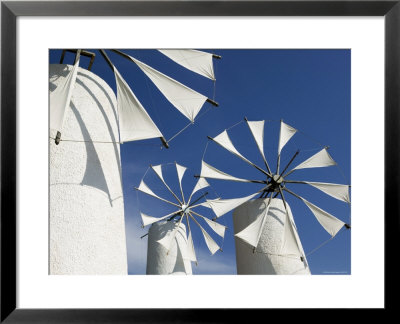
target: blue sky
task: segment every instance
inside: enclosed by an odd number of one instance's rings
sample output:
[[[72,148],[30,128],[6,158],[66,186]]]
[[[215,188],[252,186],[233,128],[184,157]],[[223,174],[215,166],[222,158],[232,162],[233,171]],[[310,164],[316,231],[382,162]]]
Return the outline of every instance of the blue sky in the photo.
[[[212,81],[185,69],[154,50],[123,50],[129,54],[211,98],[215,95],[215,99],[220,105],[216,108],[206,102],[194,123],[171,141],[169,149],[162,148],[159,138],[121,144],[121,153],[129,270],[129,274],[145,274],[147,238],[140,239],[148,230],[141,228],[139,210],[158,216],[166,215],[164,206],[136,192],[133,188],[139,184],[149,165],[165,164],[175,161],[188,168],[183,181],[184,192],[189,195],[196,181],[193,175],[200,172],[201,161],[207,142],[207,136],[216,136],[225,129],[242,122],[228,131],[233,143],[242,154],[257,164],[262,165],[262,160],[246,124],[242,121],[245,116],[250,120],[267,120],[265,127],[264,148],[269,164],[275,167],[280,118],[299,131],[285,147],[282,153],[282,167],[299,148],[300,152],[293,166],[304,160],[326,145],[339,167],[334,167],[295,171],[290,179],[350,184],[351,175],[350,170],[350,69],[351,55],[350,50],[261,50],[205,49],[222,56],[222,60],[213,60],[217,80],[215,86]],[[165,137],[170,139],[190,122],[174,108],[134,64],[112,52],[108,51],[108,55],[144,106]],[[195,232],[194,240],[199,265],[192,264],[194,274],[237,274],[233,233],[232,213],[228,213],[218,220],[228,227],[223,241],[214,236],[217,242],[223,245],[223,251],[211,256],[199,232]],[[351,231],[342,229],[335,238],[307,257],[312,274],[350,274],[351,270]],[[330,237],[323,229],[306,206],[296,198],[285,195],[291,208],[306,255]],[[262,174],[211,141],[207,147],[204,160],[219,169],[235,176],[250,179],[262,179]],[[292,190],[345,222],[350,223],[350,207],[306,185],[292,185]],[[261,189],[258,185],[211,180],[210,198],[217,193],[224,198],[242,197]],[[112,71],[105,63],[99,52],[95,51],[97,55],[91,71],[101,76],[116,91],[115,79]],[[179,191],[173,165],[168,164],[165,169],[166,178],[175,190]],[[168,192],[164,191],[148,171],[145,179],[153,190],[168,198]],[[58,63],[62,52],[54,49],[50,54],[50,63]],[[89,59],[82,57],[80,67],[87,67]],[[74,56],[67,53],[65,63],[72,63]],[[204,215],[212,217],[211,213],[204,209]]]

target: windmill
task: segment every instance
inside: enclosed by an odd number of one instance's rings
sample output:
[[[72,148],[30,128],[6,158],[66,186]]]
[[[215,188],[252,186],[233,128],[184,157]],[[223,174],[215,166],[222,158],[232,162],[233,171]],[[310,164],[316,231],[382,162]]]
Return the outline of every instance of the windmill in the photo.
[[[62,51],[60,64],[50,64],[49,69],[49,160],[50,178],[49,202],[50,242],[49,246],[50,274],[127,274],[127,257],[120,145],[126,142],[160,138],[164,146],[168,147],[171,140],[199,118],[199,113],[207,101],[214,106],[218,105],[215,101],[157,70],[132,56],[118,50],[113,50],[122,60],[129,59],[132,65],[136,65],[155,86],[173,107],[189,120],[189,124],[169,140],[165,139],[163,134],[138,99],[143,93],[136,96],[129,83],[124,78],[131,69],[117,69],[104,50],[71,49]],[[173,66],[183,65],[193,75],[202,73],[215,84],[213,60],[220,57],[207,52],[181,49],[183,50],[154,50],[154,52]],[[72,52],[75,56],[73,65],[62,64],[67,52]],[[112,69],[111,80],[107,80],[102,64],[108,69],[107,65]],[[90,57],[88,69],[82,67],[82,56]],[[117,90],[115,94],[109,84],[115,81]],[[99,52],[108,64],[101,59],[93,60]],[[117,67],[121,63],[115,59]],[[91,72],[97,68],[98,74]]]
[[[217,102],[198,92],[148,65],[134,57],[114,48],[111,51],[134,63],[147,77],[173,106],[191,122],[167,141],[137,97],[104,50],[100,49],[100,53],[114,73],[117,87],[117,117],[119,125],[119,143],[155,138],[159,137],[165,147],[169,147],[168,143],[194,122],[205,102],[218,106]],[[55,144],[59,144],[61,140],[61,131],[63,127],[66,112],[69,106],[77,75],[81,53],[91,57],[89,65],[89,71],[93,63],[96,53],[79,50],[69,50],[77,54],[72,68],[66,67],[66,77],[56,90],[51,92],[50,97],[51,103],[50,128],[57,131],[55,138]],[[213,63],[213,59],[221,59],[219,55],[201,51],[188,49],[164,49],[158,51],[174,62],[193,72],[203,76],[213,81],[215,90],[215,77]],[[64,49],[60,63],[62,63],[65,55]]]
[[[292,187],[304,185],[311,186],[332,197],[350,205],[349,190],[350,185],[331,183],[304,181],[300,181],[290,178],[295,171],[303,169],[329,167],[337,164],[328,152],[327,147],[323,147],[316,153],[293,168],[289,168],[299,153],[299,150],[292,156],[286,166],[281,169],[281,157],[283,150],[288,141],[299,131],[281,120],[276,163],[273,169],[268,162],[264,152],[264,120],[258,121],[251,121],[244,119],[257,146],[263,161],[263,168],[248,159],[238,151],[232,142],[226,130],[214,137],[207,137],[212,141],[239,158],[260,172],[262,179],[250,180],[233,176],[222,171],[202,161],[201,173],[198,177],[206,179],[216,179],[261,185],[261,189],[254,193],[245,197],[230,199],[209,200],[208,203],[215,213],[219,217],[234,209],[233,216],[235,230],[238,274],[247,274],[251,273],[264,274],[306,274],[310,273],[307,261],[290,207],[286,199],[286,194],[294,197],[302,201],[332,238],[344,227],[348,229],[349,225],[299,195]]]
[[[203,189],[209,187],[208,182],[204,179],[200,178],[190,193],[185,193],[182,184],[182,180],[187,168],[175,162],[176,171],[180,192],[175,193],[167,183],[163,174],[163,169],[165,170],[168,165],[163,165],[149,166],[163,186],[164,190],[173,197],[173,201],[167,199],[157,194],[144,182],[145,174],[136,190],[171,206],[173,211],[161,217],[150,216],[141,212],[141,215],[143,227],[151,225],[148,235],[147,274],[169,274],[182,272],[188,274],[192,273],[190,261],[198,263],[194,246],[192,229],[194,224],[200,229],[202,236],[211,254],[215,254],[221,248],[203,226],[207,225],[217,236],[224,237],[226,227],[201,214],[197,208],[202,206],[208,207],[207,201],[204,201],[209,192],[202,193]]]

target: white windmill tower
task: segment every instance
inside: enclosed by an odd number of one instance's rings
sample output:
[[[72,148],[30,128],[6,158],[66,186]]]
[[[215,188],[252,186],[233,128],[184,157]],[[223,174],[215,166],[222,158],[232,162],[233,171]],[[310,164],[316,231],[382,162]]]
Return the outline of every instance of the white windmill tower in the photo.
[[[49,69],[50,115],[49,145],[50,193],[49,197],[50,251],[50,274],[127,274],[127,259],[120,154],[120,143],[160,137],[164,147],[168,147],[168,142],[121,74],[112,63],[104,50],[99,50],[114,73],[117,86],[117,95],[100,76],[90,71],[96,53],[83,50],[63,50],[61,64],[66,51],[76,53],[74,65],[60,64],[51,64]],[[130,60],[140,68],[174,107],[193,123],[202,107],[206,101],[217,107],[216,102],[131,56],[117,50],[113,51]],[[191,50],[164,50],[159,51],[174,61],[197,73],[202,73],[213,80],[213,58],[220,58],[210,53]],[[87,71],[79,66],[81,55],[92,57]]]
[[[249,121],[244,118],[261,154],[265,167],[260,167],[243,156],[234,146],[226,130],[217,136],[210,139],[261,172],[263,178],[259,180],[250,180],[233,176],[221,171],[202,161],[202,167],[200,177],[204,178],[253,183],[262,185],[261,189],[247,197],[232,199],[222,199],[208,202],[215,214],[219,217],[234,209],[233,216],[235,236],[237,267],[238,274],[311,274],[297,230],[291,209],[285,197],[284,192],[301,200],[309,209],[323,227],[333,238],[343,227],[350,229],[349,225],[305,199],[287,186],[309,185],[340,201],[350,204],[349,193],[349,185],[339,184],[292,180],[289,176],[299,169],[328,167],[336,164],[325,147],[289,171],[287,171],[299,152],[298,150],[281,172],[280,165],[282,149],[298,130],[281,121],[277,156],[276,171],[273,172],[267,161],[264,152],[264,121]]]
[[[134,188],[139,192],[143,193],[171,206],[173,211],[161,217],[150,216],[141,212],[141,215],[143,227],[151,225],[148,234],[148,239],[147,262],[146,274],[192,274],[191,262],[197,262],[193,239],[192,229],[194,223],[199,228],[209,251],[214,254],[221,248],[203,226],[206,225],[213,230],[214,233],[223,238],[224,236],[226,227],[201,214],[197,208],[202,206],[208,207],[207,201],[204,201],[208,192],[202,193],[201,190],[209,186],[205,179],[200,178],[190,193],[185,193],[182,184],[183,177],[187,168],[179,164],[175,163],[176,171],[180,189],[180,193],[175,193],[167,183],[163,175],[163,170],[168,165],[149,166],[163,185],[165,191],[169,193],[175,199],[171,201],[157,194],[145,183],[144,179],[146,175],[141,180],[139,187]]]

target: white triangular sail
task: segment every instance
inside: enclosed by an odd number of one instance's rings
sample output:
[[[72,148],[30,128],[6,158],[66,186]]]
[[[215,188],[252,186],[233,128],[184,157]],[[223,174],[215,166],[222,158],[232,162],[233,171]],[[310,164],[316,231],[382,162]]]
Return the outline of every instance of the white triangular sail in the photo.
[[[143,226],[146,226],[152,224],[156,222],[164,219],[173,215],[177,213],[178,212],[174,212],[159,218],[150,216],[143,213],[140,213],[141,215]]]
[[[157,198],[162,199],[162,198],[157,195],[148,187],[146,183],[142,180],[138,188],[136,189],[138,190],[149,195]]]
[[[162,167],[161,165],[157,165],[155,166],[151,165],[152,170],[156,173],[159,178],[163,183],[165,186],[176,199],[179,203],[182,203],[176,195],[171,189],[165,181],[163,177],[162,171]]]
[[[297,232],[288,213],[285,213],[285,221],[283,235],[283,239],[280,254],[285,255],[289,255],[302,256],[302,253],[299,247],[298,237]]]
[[[189,200],[190,203],[191,198],[195,192],[196,193],[199,189],[200,190],[209,186],[209,183],[205,180],[207,179],[203,178],[200,177],[197,182],[188,200]]]
[[[252,181],[240,178],[239,178],[232,176],[215,168],[203,161],[202,162],[201,172],[200,176],[204,178],[218,179],[223,180],[227,180],[241,182],[250,182]]]
[[[337,234],[337,232],[346,224],[332,215],[313,204],[302,198],[303,201],[312,212],[319,222],[329,234],[333,237]]]
[[[191,213],[192,213],[202,218],[210,227],[213,231],[219,235],[219,236],[224,237],[226,229],[226,226],[222,225],[203,216],[192,210]]]
[[[258,215],[257,216],[256,220],[250,224],[245,228],[241,231],[234,235],[238,237],[247,243],[256,248],[258,245],[259,240],[261,236],[264,226],[269,210],[269,204],[268,204],[263,212]]]
[[[190,228],[189,229],[189,233],[187,241],[187,247],[188,257],[190,261],[197,262],[197,260],[195,252],[193,240],[192,235]]]
[[[336,165],[336,163],[329,154],[326,148],[325,148],[320,151],[312,156],[308,159],[301,163],[299,165],[292,169],[293,170],[294,170],[309,168],[327,167],[331,166]]]
[[[196,50],[188,49],[174,49],[170,50],[158,50],[165,55],[178,64],[190,70],[206,77],[212,80],[215,80],[213,65],[213,61],[212,54],[205,52]]]
[[[176,167],[179,181],[181,184],[182,179],[187,168],[176,163]]]
[[[224,131],[212,139],[218,144],[233,154],[237,156],[246,162],[252,164],[253,166],[253,163],[243,156],[235,147],[230,139],[228,134],[226,130],[224,130]]]
[[[159,243],[163,246],[169,251],[170,248],[172,243],[175,238],[178,231],[180,227],[180,225],[182,221],[183,216],[181,216],[180,221],[176,223],[174,228],[171,230],[167,231],[164,237],[156,241]]]
[[[179,183],[179,185],[182,197],[182,200],[185,201],[182,186],[182,179],[187,168],[176,163],[176,167]]]
[[[260,193],[258,192],[251,195],[245,197],[232,199],[221,199],[209,200],[204,203],[200,205],[206,206],[210,206],[210,207],[214,212],[217,217],[219,217],[223,215],[244,203],[248,201]]]
[[[50,92],[50,123],[49,127],[54,130],[61,131],[64,123],[66,109],[69,107],[72,94],[76,81],[77,74],[79,67],[79,57],[77,61],[68,73],[68,75],[59,83],[57,87],[54,91]],[[70,67],[66,66],[66,70]]]
[[[115,67],[114,70],[117,88],[117,99],[120,135],[121,142],[140,140],[159,137],[163,136],[158,128],[148,114],[129,86]]]
[[[174,205],[178,207],[180,206],[156,195],[147,185],[143,180],[142,180],[138,188],[135,188],[140,191],[156,198],[167,203]]]
[[[280,135],[279,140],[278,151],[278,155],[280,155],[281,151],[286,144],[291,138],[293,136],[294,136],[297,131],[296,129],[281,121]]]
[[[212,254],[216,254],[214,253],[220,249],[220,248],[218,245],[212,238],[204,229],[195,219],[191,214],[191,217],[196,223],[199,227],[200,228],[204,238],[207,246],[211,253]]]
[[[265,159],[263,144],[264,146],[264,127],[265,121],[263,120],[261,121],[247,121],[247,123],[255,141],[262,156],[264,160],[265,161],[266,161],[266,157]]]
[[[332,197],[345,202],[350,203],[349,190],[349,185],[337,184],[332,183],[328,183],[310,182],[306,181],[305,183],[306,183],[322,191]]]
[[[132,61],[137,64],[140,69],[148,76],[155,85],[172,105],[191,121],[194,122],[195,117],[199,112],[207,99],[207,97],[195,91],[175,80],[160,72],[140,61],[134,58],[129,56]]]

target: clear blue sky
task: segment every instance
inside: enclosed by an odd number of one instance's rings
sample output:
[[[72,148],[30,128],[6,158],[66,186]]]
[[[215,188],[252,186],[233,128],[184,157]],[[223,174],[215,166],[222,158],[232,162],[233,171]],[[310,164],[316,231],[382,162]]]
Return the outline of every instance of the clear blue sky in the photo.
[[[160,139],[123,143],[121,149],[129,270],[129,274],[145,274],[147,239],[139,237],[147,233],[147,228],[141,230],[139,210],[159,216],[164,214],[163,206],[137,193],[132,187],[138,186],[149,165],[170,163],[176,161],[187,168],[183,183],[185,194],[190,193],[196,181],[192,175],[200,173],[201,160],[207,143],[207,135],[213,137],[242,120],[245,116],[250,120],[270,120],[265,125],[265,154],[271,166],[275,167],[280,118],[299,131],[283,149],[281,165],[285,165],[297,149],[301,151],[292,166],[296,165],[327,145],[330,153],[339,166],[298,171],[292,174],[291,179],[350,184],[350,90],[350,70],[351,54],[349,50],[222,50],[208,50],[222,56],[222,60],[214,60],[216,76],[215,100],[220,104],[217,109],[206,103],[201,110],[195,123],[170,142],[170,149],[161,148]],[[133,63],[109,51],[109,56],[165,136],[168,140],[188,124],[188,120],[175,109]],[[199,232],[195,233],[194,241],[199,264],[193,265],[194,274],[236,274],[236,266],[232,218],[229,212],[218,220],[228,228],[223,242],[213,235],[217,242],[223,244],[223,251],[211,256]],[[342,229],[335,238],[307,258],[312,274],[350,274],[351,231]],[[187,70],[176,64],[155,50],[123,50],[129,54],[213,99],[214,85],[212,81]],[[330,237],[323,229],[309,210],[301,201],[286,194],[286,198],[290,205],[306,255]],[[205,161],[225,172],[240,177],[251,179],[261,179],[260,173],[212,142],[208,146],[205,156]],[[305,185],[292,185],[290,189],[347,223],[351,223],[350,209],[346,204]],[[257,164],[262,165],[261,157],[245,123],[241,123],[229,131],[233,143],[242,154]],[[215,191],[224,198],[242,197],[258,190],[258,185],[209,180],[212,187],[210,195]],[[116,92],[115,77],[97,50],[92,71],[102,77]],[[173,169],[171,165],[166,167],[166,179],[170,179],[172,187],[179,191]],[[61,51],[53,49],[50,53],[50,63],[59,63]],[[162,190],[151,180],[150,170],[146,176],[153,191]],[[72,64],[73,54],[67,54],[64,62]],[[80,67],[87,67],[89,60],[82,57]],[[164,197],[168,197],[168,192],[164,192]]]

